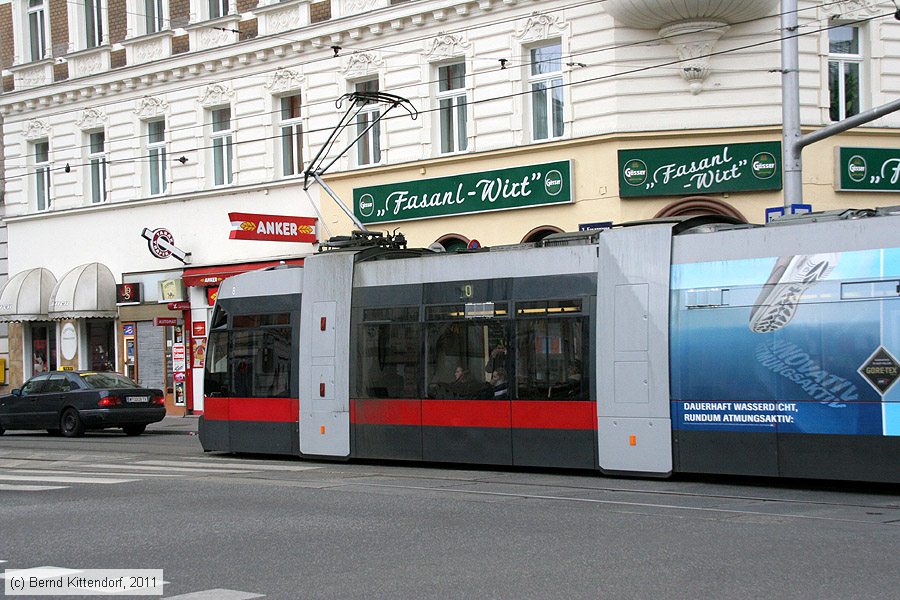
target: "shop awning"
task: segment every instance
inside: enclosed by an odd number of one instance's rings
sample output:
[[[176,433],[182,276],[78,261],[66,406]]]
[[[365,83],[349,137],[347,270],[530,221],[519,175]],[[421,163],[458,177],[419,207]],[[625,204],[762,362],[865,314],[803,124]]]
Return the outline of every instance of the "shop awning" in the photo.
[[[34,268],[18,273],[10,278],[0,293],[0,322],[48,320],[48,304],[53,290],[57,283],[56,279],[52,272],[45,268]]]
[[[79,266],[71,270],[59,280],[50,297],[48,314],[51,319],[96,318],[115,318],[117,314],[114,276],[107,266],[96,262]]]
[[[215,286],[228,277],[246,272],[284,264],[295,265],[303,265],[303,258],[288,259],[260,262],[185,268],[183,272],[183,280],[186,286]]]

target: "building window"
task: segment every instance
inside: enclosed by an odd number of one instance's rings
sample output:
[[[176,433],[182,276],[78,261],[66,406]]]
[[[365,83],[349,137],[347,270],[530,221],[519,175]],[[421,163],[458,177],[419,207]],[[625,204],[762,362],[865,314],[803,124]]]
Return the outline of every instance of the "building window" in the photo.
[[[90,184],[90,198],[92,203],[99,203],[104,202],[107,198],[107,170],[105,140],[105,134],[102,130],[97,132],[92,132],[88,134],[88,157]]]
[[[829,72],[830,116],[831,121],[838,121],[855,115],[860,112],[861,95],[861,70],[863,58],[861,53],[860,34],[860,27],[848,25],[834,28],[829,30],[829,58],[828,62]]]
[[[440,129],[441,153],[449,153],[466,150],[467,146],[467,104],[465,88],[465,81],[466,71],[463,62],[438,67],[439,83],[437,98],[439,104],[440,118]]]
[[[145,33],[149,34],[158,32],[163,30],[163,0],[144,0]]]
[[[303,171],[302,150],[301,99],[299,94],[280,98],[280,124],[282,176],[298,175]]]
[[[363,105],[356,117],[356,135],[361,137],[357,142],[357,164],[361,166],[380,163],[381,159],[380,136],[380,125],[378,121],[380,114],[379,103],[372,101],[360,100],[357,105]],[[379,92],[378,79],[363,82],[355,83],[355,92]]]
[[[531,94],[532,136],[533,140],[542,140],[562,137],[564,133],[564,123],[563,116],[564,102],[561,55],[561,43],[556,43],[530,49],[530,69],[529,82]]]
[[[211,111],[212,123],[212,132],[211,136],[213,159],[214,185],[219,186],[233,183],[233,133],[231,129],[231,111],[229,107],[216,109]]]
[[[213,19],[225,16],[229,13],[229,0],[208,0],[209,18]]]
[[[103,18],[102,13],[101,0],[83,0],[85,32],[85,48],[92,48],[100,46],[103,42]]]
[[[165,120],[147,121],[147,143],[149,166],[149,192],[151,196],[163,194],[167,191],[166,172],[166,165],[167,155],[165,139]]]
[[[49,143],[47,140],[40,140],[33,144],[34,165],[35,169],[34,176],[34,189],[37,211],[49,210],[51,206],[50,189],[50,176]]]
[[[46,52],[46,37],[44,0],[28,0],[28,6],[27,13],[28,21],[30,61],[42,60],[45,56]]]

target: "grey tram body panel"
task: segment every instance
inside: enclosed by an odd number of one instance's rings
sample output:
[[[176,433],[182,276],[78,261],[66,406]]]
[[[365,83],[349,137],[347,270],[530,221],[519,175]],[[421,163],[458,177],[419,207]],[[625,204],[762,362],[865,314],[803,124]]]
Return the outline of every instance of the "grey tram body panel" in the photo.
[[[599,254],[596,339],[597,349],[598,466],[605,471],[650,473],[664,475],[672,471],[672,438],[668,371],[669,277],[672,237],[671,223],[658,225],[616,229],[599,235]]]

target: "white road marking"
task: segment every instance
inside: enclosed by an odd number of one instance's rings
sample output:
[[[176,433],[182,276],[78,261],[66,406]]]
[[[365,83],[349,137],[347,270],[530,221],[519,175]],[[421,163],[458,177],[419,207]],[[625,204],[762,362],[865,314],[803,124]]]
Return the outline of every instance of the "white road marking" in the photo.
[[[223,469],[232,468],[246,470],[277,471],[302,471],[322,469],[324,467],[318,466],[288,465],[272,464],[261,464],[246,462],[176,461],[145,460],[133,463],[139,465],[153,465],[164,466],[168,465],[186,467],[208,468]]]
[[[44,491],[60,489],[68,489],[69,486],[48,486],[26,485],[4,484],[0,484],[0,491],[21,491],[25,492],[30,491]],[[5,561],[0,561],[1,563]]]
[[[47,566],[24,569],[10,569],[0,575],[0,579],[5,579],[10,571],[13,571],[16,576],[34,577],[40,579],[46,579],[75,574],[83,571],[79,570],[69,569],[59,567]]]
[[[175,596],[167,597],[167,600],[246,600],[265,597],[266,595],[227,589],[212,589]]]
[[[146,466],[142,465],[138,466],[133,463],[124,463],[122,464],[91,464],[90,466],[94,468],[109,469],[133,469],[138,468],[142,470],[152,470],[169,472],[173,471],[178,472],[199,474],[197,473],[209,473],[246,474],[250,472],[249,468],[240,470],[234,469],[219,469],[167,466]]]
[[[101,477],[86,477],[55,475],[48,475],[44,476],[38,475],[9,475],[0,473],[0,480],[5,481],[22,481],[41,482],[64,483],[84,483],[107,484],[115,484],[139,481],[138,479],[117,479]]]
[[[0,471],[0,474],[11,474],[15,475],[22,474],[42,474],[65,475],[92,476],[98,476],[105,477],[111,474],[107,472],[102,472],[67,470],[39,469],[32,469],[15,468]],[[120,477],[165,478],[176,478],[183,477],[183,474],[149,473],[142,473],[135,472],[131,473],[115,473],[115,476]]]

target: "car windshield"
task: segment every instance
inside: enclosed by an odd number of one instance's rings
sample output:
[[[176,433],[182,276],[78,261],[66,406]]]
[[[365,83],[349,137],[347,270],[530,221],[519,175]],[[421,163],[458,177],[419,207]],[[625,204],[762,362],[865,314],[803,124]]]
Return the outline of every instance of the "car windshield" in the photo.
[[[81,375],[82,380],[90,387],[96,389],[109,389],[136,388],[140,387],[131,379],[123,375],[116,373],[89,373]]]

